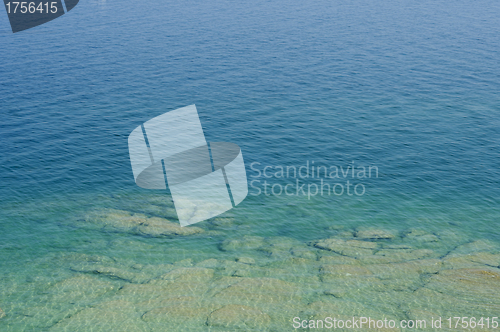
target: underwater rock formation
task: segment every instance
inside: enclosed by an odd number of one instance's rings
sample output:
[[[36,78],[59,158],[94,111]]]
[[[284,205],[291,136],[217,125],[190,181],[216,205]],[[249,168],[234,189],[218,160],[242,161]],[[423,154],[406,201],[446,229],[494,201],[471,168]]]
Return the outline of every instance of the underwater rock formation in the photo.
[[[202,228],[193,226],[187,227],[182,227],[177,223],[172,222],[166,219],[157,217],[149,217],[143,214],[113,209],[103,209],[90,212],[85,217],[85,221],[91,223],[101,226],[107,231],[126,232],[148,236],[157,237],[188,236],[205,232]]]

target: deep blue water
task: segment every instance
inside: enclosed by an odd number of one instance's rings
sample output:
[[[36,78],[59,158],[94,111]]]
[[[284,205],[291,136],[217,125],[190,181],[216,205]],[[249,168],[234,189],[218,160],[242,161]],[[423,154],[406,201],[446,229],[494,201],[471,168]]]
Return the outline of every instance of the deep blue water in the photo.
[[[336,223],[393,227],[400,229],[414,225],[445,228],[453,227],[480,237],[499,241],[500,197],[500,2],[492,0],[470,1],[280,1],[151,1],[147,2],[82,0],[74,10],[55,21],[12,35],[5,13],[0,16],[0,230],[1,270],[21,274],[21,263],[55,250],[93,250],[87,243],[100,236],[71,227],[76,209],[90,209],[100,196],[151,194],[134,183],[128,156],[127,137],[132,130],[145,121],[167,111],[192,104],[197,106],[207,140],[233,142],[241,147],[250,181],[255,174],[250,164],[303,166],[308,160],[323,165],[377,165],[380,177],[365,180],[366,194],[362,196],[295,198],[251,195],[232,212],[258,231],[306,239],[321,235],[326,226]]]

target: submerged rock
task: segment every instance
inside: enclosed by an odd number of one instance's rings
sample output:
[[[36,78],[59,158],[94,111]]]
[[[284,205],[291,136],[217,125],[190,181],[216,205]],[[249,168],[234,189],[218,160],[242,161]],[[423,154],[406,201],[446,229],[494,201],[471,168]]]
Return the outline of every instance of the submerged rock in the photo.
[[[143,222],[138,228],[139,234],[153,236],[153,237],[174,236],[185,236],[197,234],[205,232],[204,230],[198,227],[191,226],[187,227],[181,227],[178,223],[174,223],[162,218],[153,217],[151,218],[146,218]]]
[[[370,242],[362,243],[365,241],[354,241],[356,240],[345,241],[340,239],[332,238],[316,241],[314,245],[318,248],[329,250],[337,253],[341,255],[352,257],[357,257],[371,255],[374,253],[374,250],[370,248],[374,248],[378,245]]]
[[[484,251],[494,252],[499,250],[499,247],[494,243],[490,241],[486,240],[479,240],[460,245],[450,252],[447,257],[459,256],[461,255]]]
[[[366,265],[366,268],[378,277],[385,278],[401,278],[403,279],[412,275],[429,274],[435,274],[442,268],[442,264],[441,260],[437,259],[425,259],[421,260],[416,260],[399,263],[389,264],[380,264]]]
[[[256,267],[252,267],[248,269],[241,269],[237,270],[232,274],[233,276],[251,278],[276,278],[281,280],[288,279],[293,277],[293,272],[283,269],[278,268]]]
[[[217,227],[232,227],[234,223],[234,218],[228,217],[217,217],[210,220],[210,224]]]
[[[247,276],[247,272],[250,268],[254,269],[259,268],[252,264],[246,264],[239,261],[238,262],[226,260],[208,259],[196,264],[196,267],[200,267],[214,269],[214,271],[217,271],[217,275],[223,275],[227,276],[234,275],[243,276]],[[243,271],[236,274],[234,273],[238,270]]]
[[[200,298],[191,296],[177,296],[169,298],[156,298],[147,300],[137,303],[136,310],[146,312],[151,310],[155,308],[167,307],[172,306],[194,306],[200,303]]]
[[[159,279],[166,280],[181,280],[184,282],[194,281],[195,282],[207,282],[213,278],[214,274],[214,270],[206,268],[198,267],[193,267],[191,268],[179,268],[165,274]]]
[[[474,262],[490,266],[500,268],[500,253],[479,252],[473,254],[467,255],[467,258]]]
[[[448,269],[471,268],[480,268],[485,266],[500,268],[500,253],[480,252],[476,252],[471,254],[459,255],[453,254],[448,256],[443,259],[444,266]]]
[[[409,238],[413,238],[426,235],[430,233],[420,229],[411,229],[405,232],[404,233],[405,237]]]
[[[145,313],[142,317],[143,320],[152,331],[203,331],[209,315],[215,308],[215,305],[208,305],[204,306],[188,303],[179,303],[181,304],[164,307],[155,308]]]
[[[297,250],[301,249],[306,248],[303,243],[295,239],[287,237],[275,236],[264,239],[265,245],[259,248],[258,250],[266,254],[270,257],[274,259],[284,259],[290,257],[293,250],[297,251]]]
[[[355,237],[361,239],[392,239],[396,237],[397,236],[393,233],[385,230],[379,229],[360,229],[362,230],[358,230],[355,234]]]
[[[334,225],[330,226],[326,229],[333,230],[341,230],[345,228],[345,226],[343,225]]]
[[[303,275],[308,272],[312,272],[317,266],[317,261],[304,258],[296,257],[289,257],[289,258],[282,260],[269,263],[265,267],[269,267],[281,269],[293,272],[294,275],[299,275],[297,274]]]
[[[215,295],[214,298],[221,301],[228,301],[229,303],[246,305],[252,303],[259,303],[263,305],[281,304],[290,301],[296,301],[300,299],[299,295],[300,291],[299,287],[295,284],[277,279],[269,278],[241,278],[242,280],[228,287]]]
[[[332,299],[332,301],[318,301],[308,304],[304,309],[303,314],[310,316],[314,320],[323,320],[327,317],[334,317],[332,313],[334,313],[335,317],[344,321],[353,319],[354,316],[359,322],[359,317],[371,317],[374,319],[392,319],[394,318],[375,310],[360,303],[345,299]],[[381,330],[373,329],[377,332]],[[352,330],[360,330],[355,328]]]
[[[438,237],[436,235],[432,234],[429,234],[420,236],[413,238],[417,241],[422,242],[438,242],[440,241]]]
[[[438,317],[492,317],[496,316],[500,310],[500,299],[498,296],[500,285],[500,270],[488,268],[466,268],[464,269],[458,269],[442,270],[438,274],[432,275],[427,284],[413,293],[411,301],[402,304],[402,308],[425,310],[437,314]]]
[[[384,249],[412,249],[414,248],[410,245],[406,244],[383,244],[382,247]]]
[[[77,263],[95,263],[108,265],[115,264],[116,259],[101,255],[89,255],[81,253],[69,253],[63,252],[65,253],[57,253],[55,258],[54,256],[54,261],[59,264]]]
[[[409,319],[414,320],[426,320],[426,324],[428,324],[427,322],[431,323],[431,319],[436,320],[436,318],[441,316],[435,312],[430,312],[426,310],[418,309],[411,309],[407,311],[407,315]]]
[[[165,274],[159,279],[154,279],[144,284],[125,284],[116,294],[117,298],[128,300],[134,302],[141,302],[149,300],[158,299],[162,300],[177,297],[198,297],[203,295],[210,287],[210,282],[215,271],[205,268],[193,267],[191,268],[178,268]]]
[[[286,259],[286,258],[291,256],[291,252],[287,250],[285,250],[278,248],[267,247],[263,248],[259,248],[258,250],[263,253],[267,255],[269,257],[273,259]]]
[[[86,275],[77,275],[79,276],[72,277],[55,284],[49,289],[48,294],[51,295],[52,301],[62,303],[79,303],[80,305],[84,305],[93,301],[107,293],[112,291],[117,288],[113,283],[99,279],[100,278],[93,277]]]
[[[407,249],[382,249],[375,254],[375,256],[383,256],[395,262],[397,262],[420,259],[434,255],[434,251],[429,249],[419,249],[415,250]]]
[[[191,267],[193,266],[193,262],[192,258],[188,258],[178,261],[174,262],[173,265],[178,266],[187,267]]]
[[[410,230],[405,232],[404,236],[409,239],[421,242],[437,242],[439,241],[439,237],[433,234],[429,234],[429,233],[423,230],[419,229],[412,229]]]
[[[325,296],[326,295],[330,295],[333,296],[337,298],[341,298],[347,295],[347,291],[344,289],[338,288],[340,289],[329,289],[324,291]]]
[[[256,271],[251,271],[248,269],[244,269],[240,270],[237,270],[232,273],[231,276],[238,277],[252,277],[256,276]],[[259,277],[261,276],[263,275],[259,275]]]
[[[256,249],[265,245],[264,238],[257,236],[245,236],[240,239],[226,240],[222,242],[221,247],[222,250],[227,251],[245,249]]]
[[[247,257],[239,257],[241,258],[237,258],[236,261],[240,263],[249,264],[255,264],[255,260],[253,258]]]
[[[497,295],[500,294],[500,269],[486,268],[470,268],[460,269],[442,270],[437,274],[432,276],[425,288],[431,289],[460,299],[461,300],[486,303],[490,306],[494,306],[496,310],[500,310],[500,297]]]
[[[214,303],[207,301],[203,301],[204,294],[206,294],[211,285],[206,278],[212,274],[208,269],[198,268],[190,268],[188,269],[178,269],[172,274],[168,275],[168,280],[155,280],[142,286],[148,287],[140,289],[139,288],[133,289],[129,287],[123,295],[135,297],[136,295],[146,300],[138,303],[137,307],[146,311],[142,318],[151,331],[198,331],[206,328],[206,322],[209,314],[218,308]],[[185,279],[187,270],[198,271],[191,276],[191,279]]]
[[[154,283],[148,283],[146,284],[126,284],[117,292],[116,296],[121,299],[126,299],[132,301],[140,302],[154,299],[159,298],[164,298],[168,288]],[[175,294],[170,297],[179,296],[188,296],[188,294]]]
[[[129,251],[131,247],[137,250],[145,250],[143,251],[153,250],[157,249],[157,246],[149,242],[149,239],[142,239],[136,238],[132,239],[127,237],[128,238],[119,238],[111,241],[108,245],[119,251]]]
[[[412,293],[407,301],[403,301],[401,307],[406,312],[408,317],[412,319],[425,319],[429,313],[434,314],[434,319],[438,317],[471,316],[473,313],[469,304],[465,301],[463,301],[459,298],[455,298],[446,294],[423,287],[421,287]],[[442,329],[445,331],[450,331],[452,330]],[[423,316],[416,316],[421,314]]]
[[[195,264],[196,267],[208,268],[213,269],[218,268],[221,266],[221,262],[218,260],[214,258],[210,258],[212,259],[207,259],[202,261]]]
[[[320,279],[324,282],[333,282],[337,278],[351,277],[366,276],[373,274],[367,268],[357,265],[344,265],[338,264],[340,265],[327,265],[323,266],[320,270]]]
[[[237,329],[256,328],[260,329],[264,328],[270,324],[271,319],[268,315],[257,309],[247,306],[230,304],[232,305],[227,305],[211,313],[208,319],[207,324],[210,326],[214,326],[226,328]]]
[[[113,231],[130,232],[132,233],[156,237],[175,236],[184,236],[197,234],[203,232],[203,229],[196,227],[182,227],[177,223],[173,223],[166,219],[155,217],[149,217],[143,214],[137,213],[131,213],[127,211],[112,209],[103,209],[89,212],[85,218],[85,221],[104,226],[105,229]]]
[[[178,267],[171,264],[160,264],[156,265],[150,264],[144,265],[138,264],[134,264],[131,268],[136,271],[139,271],[149,276],[151,276],[151,278],[156,278],[169,272],[173,270]]]
[[[309,249],[305,248],[292,248],[291,252],[293,256],[311,260],[315,260],[317,259],[317,255],[316,251],[313,251]]]
[[[51,332],[62,331],[87,331],[91,332],[100,331],[119,331],[142,332],[149,331],[148,326],[140,319],[140,314],[136,312],[132,303],[125,301],[111,301],[107,302],[103,302],[94,307],[87,308],[59,322],[50,329]]]
[[[322,256],[319,260],[320,263],[324,265],[344,264],[357,265],[359,264],[359,260],[356,260],[355,258],[339,255],[335,255],[337,256]]]
[[[346,244],[347,245],[351,247],[356,247],[368,249],[376,249],[378,246],[378,244],[374,242],[365,241],[355,240],[349,240],[345,242]]]
[[[467,233],[465,232],[461,232],[457,233],[449,229],[445,229],[447,230],[441,230],[437,233],[436,234],[440,239],[442,243],[445,243],[450,246],[456,246],[457,244],[464,243],[470,241],[470,240]]]
[[[128,231],[140,225],[147,217],[141,214],[132,214],[127,211],[112,209],[102,209],[89,212],[85,217],[85,221],[101,225],[108,229],[122,231]]]
[[[483,264],[475,262],[469,259],[468,255],[461,255],[459,256],[445,257],[443,260],[443,265],[445,269],[451,269],[472,268],[479,268],[483,267]]]
[[[339,232],[336,236],[336,237],[343,238],[352,238],[354,235],[355,234],[351,231],[341,231],[343,232]]]
[[[401,319],[458,315],[469,317],[473,314],[494,317],[500,310],[500,253],[491,251],[496,247],[487,241],[476,241],[458,247],[442,259],[444,250],[449,251],[452,246],[441,241],[437,244],[425,244],[435,250],[413,249],[407,242],[420,249],[424,237],[432,234],[411,231],[396,241],[376,241],[383,238],[358,238],[341,239],[337,236],[312,242],[308,246],[292,238],[282,237],[268,238],[249,236],[224,241],[220,246],[229,251],[218,256],[195,256],[191,251],[181,258],[192,257],[172,264],[150,265],[143,261],[117,260],[108,257],[73,254],[57,256],[58,261],[46,260],[52,264],[59,263],[79,272],[76,276],[55,284],[47,279],[34,295],[44,299],[28,311],[9,307],[9,320],[15,320],[12,314],[29,316],[30,324],[44,316],[51,316],[35,327],[41,330],[64,331],[87,331],[91,325],[95,330],[130,331],[201,331],[209,329],[215,331],[243,330],[248,331],[278,331],[290,324],[290,319],[299,314],[307,319],[322,319],[327,316],[348,317],[369,316],[379,319],[388,315]],[[129,221],[154,219],[129,214]],[[158,241],[136,237],[136,239],[158,245]],[[136,233],[143,227],[151,227],[145,223],[133,228]],[[156,257],[161,261],[165,259],[160,249]],[[260,252],[266,252],[277,259],[266,258]],[[246,256],[245,249],[258,250],[250,252]],[[0,308],[0,319],[4,315]]]
[[[28,330],[35,331],[46,331],[57,323],[70,316],[75,314],[83,308],[77,303],[73,304],[73,303],[61,305],[61,303],[55,302],[48,302],[41,300],[43,301],[37,301],[37,305],[31,306],[33,305],[26,306],[26,302],[21,306],[17,307],[10,318],[9,324],[11,328],[10,331],[24,331]],[[0,330],[5,331],[0,326]]]
[[[140,302],[155,299],[167,299],[181,296],[194,297],[199,297],[206,293],[211,286],[205,282],[195,282],[197,281],[184,282],[181,280],[176,281],[166,280],[154,280],[144,284],[127,284],[123,286],[117,294],[118,297],[124,299],[135,302]]]
[[[356,261],[360,264],[364,265],[371,264],[385,264],[399,262],[404,260],[404,259],[387,256],[375,255],[371,255],[367,256],[359,257]]]
[[[293,238],[282,236],[273,236],[275,237],[271,237],[265,238],[265,244],[266,244],[271,247],[283,250],[290,250],[294,247],[298,247],[303,246],[303,243]]]
[[[147,274],[140,272],[132,272],[121,268],[110,266],[106,266],[98,264],[74,264],[69,268],[76,272],[92,273],[102,275],[112,279],[118,279],[134,283],[143,283],[149,280],[150,278]]]

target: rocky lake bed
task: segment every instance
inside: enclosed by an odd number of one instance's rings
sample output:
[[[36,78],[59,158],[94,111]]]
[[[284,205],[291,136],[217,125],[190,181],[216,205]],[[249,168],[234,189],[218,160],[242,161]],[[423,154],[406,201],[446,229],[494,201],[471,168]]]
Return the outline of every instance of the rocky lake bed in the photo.
[[[327,317],[345,318],[360,317],[400,320],[457,317],[500,317],[500,248],[497,243],[486,240],[471,240],[466,235],[449,231],[431,233],[417,228],[398,231],[382,228],[332,226],[325,230],[325,237],[310,241],[301,241],[292,237],[243,235],[226,231],[239,225],[233,217],[216,218],[202,226],[182,227],[164,218],[115,209],[97,209],[85,214],[79,222],[119,237],[108,245],[133,250],[146,251],[154,249],[145,239],[158,238],[169,240],[184,238],[203,240],[211,239],[217,250],[204,255],[187,252],[181,259],[173,260],[167,249],[162,258],[153,263],[135,259],[60,250],[31,263],[46,270],[54,266],[54,276],[31,276],[25,280],[7,276],[0,293],[0,326],[2,331],[170,331],[291,331],[294,317],[307,320],[323,320]],[[382,328],[388,331],[399,331],[398,328]],[[8,301],[16,293],[18,301]],[[133,236],[120,237],[120,233]]]

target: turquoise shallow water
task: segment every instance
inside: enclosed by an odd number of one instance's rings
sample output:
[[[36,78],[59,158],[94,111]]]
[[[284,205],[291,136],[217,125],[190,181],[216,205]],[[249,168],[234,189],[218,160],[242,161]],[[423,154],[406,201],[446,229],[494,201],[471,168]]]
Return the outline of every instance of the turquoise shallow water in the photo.
[[[173,269],[157,266],[182,261],[185,268],[213,258],[232,261],[244,255],[254,258],[262,270],[249,272],[248,278],[273,277],[305,286],[303,272],[291,272],[297,279],[280,276],[272,264],[296,256],[291,248],[273,253],[263,242],[249,249],[223,250],[224,242],[255,235],[269,240],[284,236],[298,248],[316,250],[309,266],[315,278],[321,278],[324,251],[311,242],[326,238],[348,239],[364,228],[376,228],[397,234],[391,243],[435,251],[430,258],[443,259],[455,247],[475,240],[490,241],[484,251],[494,254],[500,241],[499,226],[500,163],[499,132],[499,3],[488,1],[422,1],[418,3],[383,1],[291,3],[258,1],[251,3],[220,1],[213,3],[156,1],[139,5],[133,2],[82,1],[71,13],[35,29],[12,35],[5,15],[0,21],[0,114],[0,170],[0,306],[7,315],[0,320],[0,331],[35,331],[53,329],[85,330],[97,324],[63,325],[74,314],[111,298],[106,288],[143,283]],[[365,195],[318,196],[254,195],[255,188],[239,206],[215,220],[199,223],[203,233],[191,236],[153,236],[151,232],[131,227],[118,228],[89,220],[89,213],[114,209],[177,221],[167,192],[142,190],[134,184],[128,156],[127,136],[136,127],[154,116],[195,102],[208,141],[229,141],[241,146],[249,181],[264,180],[250,165],[262,171],[265,166],[302,166],[314,162],[316,166],[377,166],[378,177],[351,180],[364,184]],[[109,283],[100,297],[63,298],[50,287],[81,274]],[[140,271],[149,278],[125,281],[110,273],[90,268],[84,271],[70,265],[94,256],[111,258],[114,263],[98,260],[101,264]],[[307,307],[323,298],[326,289],[319,287],[298,300],[299,306],[271,317],[276,331],[279,318],[316,307]],[[400,303],[386,303],[377,314],[409,315],[406,306],[413,298],[408,294],[400,294]],[[404,235],[412,228],[437,236],[439,242],[415,242]],[[381,301],[374,296],[356,297],[350,293],[343,297],[372,308]],[[273,178],[267,179],[272,186],[295,183],[296,178]],[[215,278],[240,273],[227,266],[222,270],[215,268]],[[151,308],[138,305],[133,309],[142,315]],[[134,264],[155,265],[156,269],[141,268],[133,269]],[[349,178],[328,180],[345,185]],[[187,330],[210,325],[193,323]],[[397,287],[387,286],[388,298]],[[300,179],[309,184],[322,179]],[[377,245],[384,246],[386,240],[377,239]],[[145,318],[153,331],[156,326]],[[423,271],[419,278],[429,278]]]

